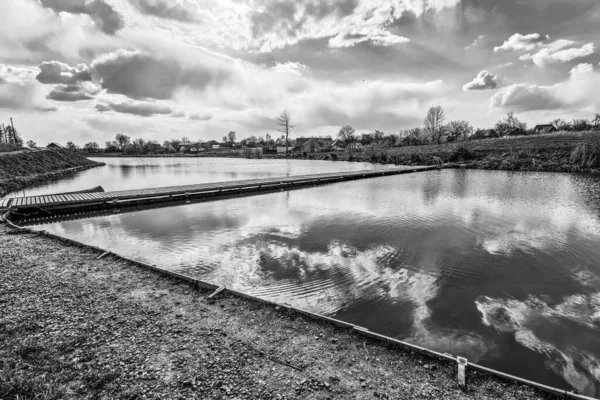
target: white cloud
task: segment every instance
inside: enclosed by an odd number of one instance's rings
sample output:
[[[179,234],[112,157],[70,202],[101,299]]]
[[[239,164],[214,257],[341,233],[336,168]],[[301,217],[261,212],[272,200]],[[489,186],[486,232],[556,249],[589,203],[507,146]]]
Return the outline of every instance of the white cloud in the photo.
[[[542,67],[552,63],[567,62],[579,58],[588,56],[594,53],[595,49],[593,43],[588,43],[580,47],[574,47],[566,49],[563,48],[574,44],[574,42],[568,41],[557,41],[533,54],[527,54],[520,57],[521,60],[532,60],[537,65]]]
[[[479,35],[473,42],[472,44],[465,47],[467,50],[478,46],[481,44],[486,37],[485,35]]]
[[[53,10],[58,13],[63,12],[75,14],[87,14],[101,30],[108,34],[115,34],[119,29],[123,28],[124,24],[122,16],[109,4],[104,0],[39,0],[42,5]]]
[[[484,70],[479,73],[472,81],[464,85],[463,88],[464,91],[483,90],[496,89],[498,86],[498,76],[490,73]]]
[[[501,50],[510,51],[531,51],[538,48],[542,46],[544,42],[548,41],[551,38],[548,36],[543,36],[537,33],[530,34],[524,35],[517,33],[508,38],[501,46],[494,47],[494,52],[503,51]]]
[[[29,68],[16,67],[3,64],[0,64],[0,85],[5,84],[17,84],[22,85],[26,82],[31,80],[34,70]]]
[[[595,88],[600,84],[600,72],[596,71],[591,64],[580,64],[571,70],[569,80],[549,86],[543,86],[531,84],[515,84],[502,89],[491,98],[491,107],[520,111],[549,110],[563,109],[567,110],[574,108],[591,107],[600,112],[600,95]]]
[[[272,68],[272,70],[279,73],[286,74],[302,75],[310,69],[306,66],[298,62],[288,62],[286,63],[276,63]]]

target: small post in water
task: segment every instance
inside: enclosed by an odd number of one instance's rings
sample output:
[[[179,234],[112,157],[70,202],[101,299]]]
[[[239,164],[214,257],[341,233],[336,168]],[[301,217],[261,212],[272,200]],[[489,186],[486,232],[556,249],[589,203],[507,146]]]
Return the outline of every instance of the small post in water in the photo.
[[[461,389],[466,390],[466,367],[468,362],[466,358],[461,357],[457,356],[458,370],[458,382],[459,386]]]

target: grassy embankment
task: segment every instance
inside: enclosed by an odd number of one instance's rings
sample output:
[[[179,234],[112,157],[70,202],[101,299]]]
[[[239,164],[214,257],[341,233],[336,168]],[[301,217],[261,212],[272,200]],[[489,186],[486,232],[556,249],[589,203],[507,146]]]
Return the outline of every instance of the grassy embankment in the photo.
[[[191,284],[161,275],[112,256],[99,257],[100,252],[39,235],[10,234],[7,225],[1,224],[0,279],[0,399],[8,399],[185,398],[214,399],[230,398],[245,399],[426,399],[546,399],[555,398],[530,388],[468,369],[468,389],[464,392],[456,386],[456,364],[433,359],[360,336],[353,332],[282,309],[221,293],[214,299],[207,299],[207,290],[195,290]]]
[[[433,165],[436,161],[434,157],[438,157],[445,163],[454,163],[463,165],[468,168],[499,170],[545,171],[558,172],[600,172],[600,132],[561,132],[552,134],[468,141],[436,145],[414,146],[377,150],[341,153],[333,155],[325,155],[324,158],[351,161],[359,161],[407,165]]]
[[[0,153],[0,196],[12,191],[18,190],[27,186],[53,179],[63,175],[105,164],[92,161],[77,153],[66,150],[26,150],[4,153]],[[95,185],[91,181],[90,186]]]

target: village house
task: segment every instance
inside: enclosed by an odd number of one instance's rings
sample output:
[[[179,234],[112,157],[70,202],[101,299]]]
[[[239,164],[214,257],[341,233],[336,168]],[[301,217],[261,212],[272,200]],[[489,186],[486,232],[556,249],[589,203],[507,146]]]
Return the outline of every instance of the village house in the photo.
[[[336,140],[332,142],[330,146],[332,151],[340,151],[344,150],[345,146],[343,142],[341,140],[337,139]]]
[[[295,151],[303,153],[308,153],[321,152],[322,146],[316,138],[297,138],[296,141],[296,146],[294,149]]]
[[[54,142],[53,142],[45,146],[49,149],[61,149],[64,147],[59,144]]]
[[[539,124],[541,125],[537,125],[533,128],[533,132],[536,134],[540,134],[556,132],[558,130],[554,124]]]
[[[488,130],[480,130],[476,131],[473,135],[469,137],[469,139],[474,140],[486,139],[493,138],[497,138],[501,136],[496,132],[497,131],[490,129],[486,129]]]

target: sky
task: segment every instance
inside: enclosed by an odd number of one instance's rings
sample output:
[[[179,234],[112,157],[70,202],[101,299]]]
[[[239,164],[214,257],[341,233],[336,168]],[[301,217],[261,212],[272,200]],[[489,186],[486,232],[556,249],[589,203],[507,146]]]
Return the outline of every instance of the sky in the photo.
[[[0,121],[6,123],[11,116],[22,137],[41,143],[73,141],[81,145],[92,140],[102,144],[119,133],[161,141],[184,137],[196,141],[219,140],[233,129],[239,139],[253,135],[279,136],[276,117],[286,108],[296,127],[291,137],[336,135],[342,125],[349,124],[360,133],[377,129],[389,133],[421,125],[428,107],[441,105],[449,120],[467,120],[477,127],[490,127],[510,110],[532,126],[556,119],[593,118],[600,108],[600,1],[592,0],[145,0],[5,0],[0,18]]]

